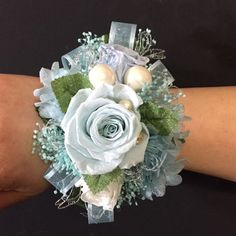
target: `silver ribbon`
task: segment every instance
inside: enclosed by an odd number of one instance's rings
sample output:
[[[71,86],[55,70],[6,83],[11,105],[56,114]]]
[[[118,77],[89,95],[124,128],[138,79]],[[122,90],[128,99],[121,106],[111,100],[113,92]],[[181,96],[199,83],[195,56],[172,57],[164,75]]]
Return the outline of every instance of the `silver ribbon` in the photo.
[[[168,78],[168,83],[170,83],[170,84],[174,82],[174,78],[173,77],[162,62],[159,60],[157,61],[148,68],[148,69],[151,73],[153,75],[157,77],[160,76],[165,76],[165,78]]]
[[[111,25],[109,37],[109,44],[117,44],[133,49],[135,41],[135,37],[137,25],[136,24],[132,24],[117,22],[112,22]]]
[[[113,211],[103,210],[103,207],[98,207],[92,204],[88,204],[87,215],[88,213],[88,223],[91,224],[106,223],[113,222],[114,220],[114,213]]]
[[[64,195],[70,190],[81,177],[77,175],[76,176],[71,172],[69,173],[65,170],[64,170],[60,172],[55,169],[56,168],[50,167],[49,167],[44,176],[45,179],[49,182],[59,191]]]
[[[76,72],[84,73],[88,73],[89,70],[96,64],[98,57],[98,55],[96,51],[92,48],[88,46],[84,45],[82,45],[69,52],[61,57],[61,59],[63,66],[66,70],[70,70],[70,73],[78,73]]]
[[[62,63],[64,68],[68,70],[71,68],[75,67],[79,61],[79,56],[77,55],[79,55],[81,50],[80,47],[78,47],[73,50],[62,56],[61,59]]]

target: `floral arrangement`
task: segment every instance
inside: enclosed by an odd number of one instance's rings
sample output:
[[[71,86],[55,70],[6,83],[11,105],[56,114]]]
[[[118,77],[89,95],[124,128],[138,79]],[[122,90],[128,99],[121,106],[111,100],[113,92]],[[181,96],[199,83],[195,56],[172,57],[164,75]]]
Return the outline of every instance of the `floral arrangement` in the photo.
[[[39,102],[34,104],[44,122],[43,126],[37,125],[33,135],[33,153],[38,153],[41,159],[51,164],[44,177],[56,188],[55,193],[59,192],[63,195],[56,203],[59,209],[72,205],[84,205],[87,211],[89,223],[95,223],[110,222],[114,220],[114,207],[119,208],[125,203],[138,205],[138,199],[153,199],[153,196],[160,197],[165,194],[166,186],[174,186],[180,184],[182,180],[179,172],[184,168],[184,161],[176,159],[182,145],[189,132],[183,130],[183,121],[189,118],[184,115],[184,106],[178,103],[178,98],[184,94],[172,84],[174,79],[161,61],[164,57],[164,50],[155,48],[156,42],[152,37],[150,29],[139,30],[136,37],[136,25],[116,22],[112,22],[110,34],[99,37],[89,32],[83,34],[83,38],[78,40],[80,46],[62,57],[63,68],[60,68],[58,62],[53,63],[51,70],[42,68],[40,72],[40,77],[43,87],[35,90],[33,94],[39,98]]]

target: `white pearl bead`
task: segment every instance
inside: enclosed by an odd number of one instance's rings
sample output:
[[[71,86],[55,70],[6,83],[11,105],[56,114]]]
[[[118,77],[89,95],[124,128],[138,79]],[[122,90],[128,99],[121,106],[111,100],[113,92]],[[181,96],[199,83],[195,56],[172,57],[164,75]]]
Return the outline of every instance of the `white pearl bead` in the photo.
[[[126,109],[131,110],[133,109],[133,106],[131,101],[129,100],[122,100],[118,103],[121,105],[125,107]]]
[[[131,87],[132,88],[136,91],[140,90],[145,84],[151,84],[152,80],[152,76],[148,69],[142,66],[134,66],[130,68],[129,68],[125,74],[124,79],[124,83]]]
[[[115,84],[116,80],[116,75],[115,73],[108,65],[104,64],[97,64],[90,70],[89,75],[89,79],[91,83],[94,87],[96,87],[104,83],[106,83],[111,85]]]

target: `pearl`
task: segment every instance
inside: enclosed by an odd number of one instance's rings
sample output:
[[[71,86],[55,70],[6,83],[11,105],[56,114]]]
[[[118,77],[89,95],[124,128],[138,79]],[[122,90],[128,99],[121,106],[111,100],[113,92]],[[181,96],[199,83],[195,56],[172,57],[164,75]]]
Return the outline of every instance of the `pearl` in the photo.
[[[104,64],[97,64],[90,70],[89,75],[89,79],[91,83],[94,87],[96,87],[104,83],[111,84],[109,85],[114,85],[116,81],[116,75],[115,73],[108,65]]]
[[[125,107],[126,109],[131,110],[133,109],[133,106],[131,101],[129,100],[122,100],[118,103],[121,105]]]
[[[124,83],[131,87],[132,88],[136,91],[140,90],[145,84],[151,84],[152,80],[152,76],[148,69],[142,66],[134,66],[130,68],[129,68],[125,74],[124,79]]]

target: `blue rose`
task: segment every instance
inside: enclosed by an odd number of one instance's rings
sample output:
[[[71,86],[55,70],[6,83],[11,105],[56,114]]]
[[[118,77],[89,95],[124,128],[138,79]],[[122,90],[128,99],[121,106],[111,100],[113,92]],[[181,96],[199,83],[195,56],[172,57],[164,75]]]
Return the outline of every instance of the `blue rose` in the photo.
[[[67,111],[62,121],[61,125],[65,133],[65,146],[69,156],[74,162],[81,174],[85,174],[94,175],[108,173],[118,167],[123,168],[129,168],[144,160],[144,153],[146,148],[149,136],[148,132],[144,124],[140,122],[140,116],[136,109],[142,104],[141,98],[128,86],[120,84],[113,86],[107,84],[103,84],[93,90],[89,89],[85,89],[79,90],[77,94],[72,98]],[[121,104],[124,100],[130,102],[132,106],[131,111]],[[137,142],[141,132],[142,134],[142,142]]]

